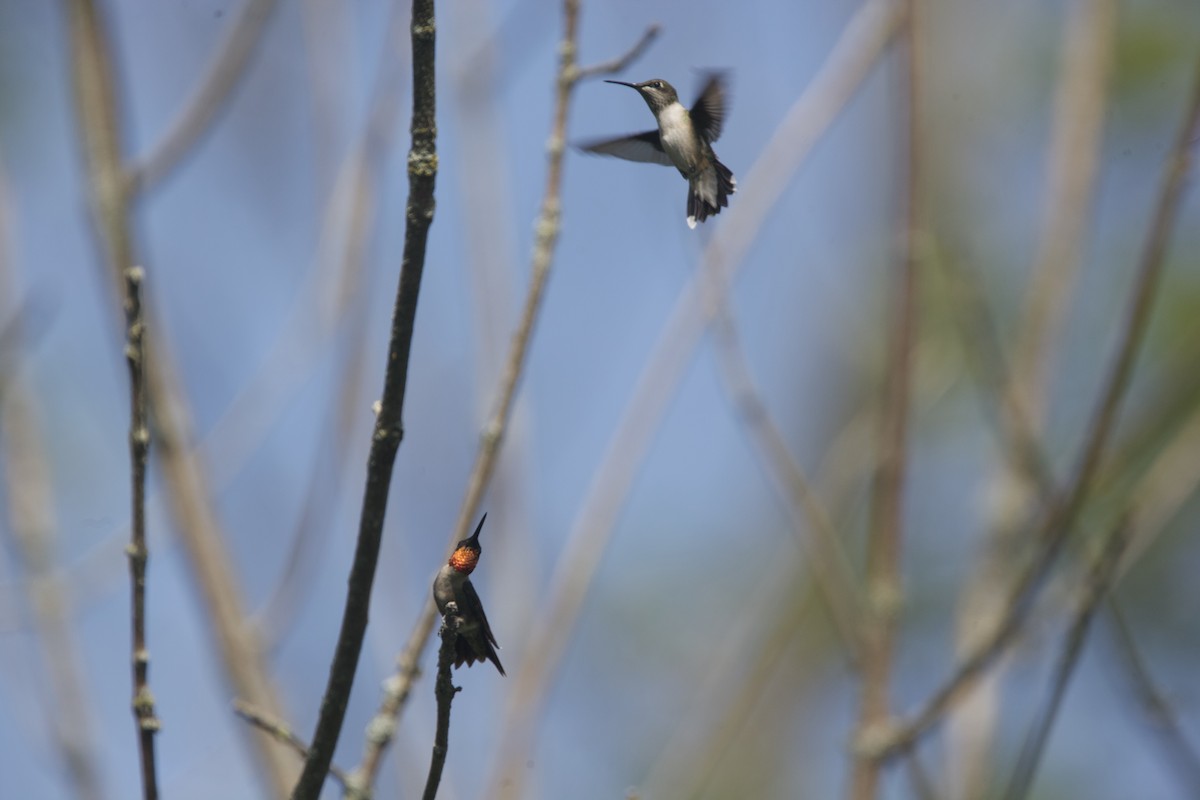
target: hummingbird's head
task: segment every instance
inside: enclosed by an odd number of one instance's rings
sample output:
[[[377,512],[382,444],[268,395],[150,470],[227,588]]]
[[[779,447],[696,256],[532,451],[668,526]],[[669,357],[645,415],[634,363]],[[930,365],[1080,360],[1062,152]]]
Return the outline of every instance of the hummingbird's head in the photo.
[[[473,571],[477,564],[481,549],[478,539],[486,517],[486,512],[481,519],[472,536],[466,539],[459,541],[448,562],[451,567],[461,573],[469,575]]]
[[[660,79],[653,79],[640,83],[631,83],[609,80],[607,82],[633,88],[639,92],[650,108],[656,115],[661,110],[678,101],[677,93],[673,86],[664,80]]]

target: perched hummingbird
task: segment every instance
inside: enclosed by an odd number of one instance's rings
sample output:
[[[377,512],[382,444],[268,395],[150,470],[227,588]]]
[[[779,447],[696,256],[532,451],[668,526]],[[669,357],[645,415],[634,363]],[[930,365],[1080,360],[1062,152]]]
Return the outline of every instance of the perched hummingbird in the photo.
[[[433,584],[433,595],[440,613],[445,617],[448,603],[454,602],[458,608],[456,614],[461,621],[456,642],[455,667],[460,667],[465,663],[470,666],[477,661],[491,660],[502,676],[505,672],[496,652],[497,642],[489,624],[481,602],[469,578],[477,563],[481,550],[478,539],[486,517],[485,512],[471,538],[459,541],[447,564],[439,570]]]
[[[689,111],[680,103],[675,89],[664,80],[654,79],[640,83],[629,83],[611,80],[606,82],[630,87],[638,91],[656,117],[657,130],[586,144],[581,148],[588,152],[614,156],[627,160],[673,166],[688,180],[687,225],[693,228],[728,205],[728,196],[736,192],[736,181],[731,171],[718,160],[710,144],[720,137],[725,113],[725,83],[722,74],[710,72],[698,98]]]

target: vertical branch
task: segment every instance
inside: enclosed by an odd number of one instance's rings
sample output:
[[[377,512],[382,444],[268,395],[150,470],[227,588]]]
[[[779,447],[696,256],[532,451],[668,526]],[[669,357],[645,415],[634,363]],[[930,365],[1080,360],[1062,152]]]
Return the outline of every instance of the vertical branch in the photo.
[[[1028,427],[1028,436],[1006,436],[1003,443],[1028,456],[1038,448],[1030,446],[1042,428],[1047,402],[1046,379],[1083,251],[1094,194],[1103,132],[1107,85],[1115,47],[1116,0],[1073,0],[1063,21],[1062,53],[1053,112],[1052,135],[1048,150],[1041,232],[1010,373],[1002,369],[993,373],[1004,376],[994,387],[995,398],[1010,418],[1019,417]],[[1003,466],[995,478],[997,495],[1004,499],[991,520],[984,555],[968,581],[959,608],[956,652],[965,654],[1003,618],[1005,591],[1026,541],[1023,534],[1035,494],[1043,502],[1055,496],[1048,469],[1039,471],[1038,461],[1022,456]],[[1000,704],[1002,665],[996,666],[948,717],[948,746],[945,758],[954,794],[968,799],[986,796]],[[983,322],[972,318],[971,326]]]
[[[448,741],[451,707],[454,696],[462,688],[453,686],[452,671],[456,642],[461,621],[454,603],[449,603],[443,621],[435,687],[435,695],[437,703],[437,718],[434,744],[432,750],[430,768],[423,794],[423,800],[435,800],[448,751]]]
[[[1198,61],[1183,123],[1169,155],[1163,184],[1152,215],[1146,242],[1137,266],[1131,303],[1118,343],[1116,358],[1103,386],[1071,484],[1063,504],[1063,515],[1069,520],[1073,518],[1081,505],[1107,446],[1119,409],[1129,385],[1154,304],[1164,266],[1166,252],[1176,220],[1192,159],[1192,149],[1200,136],[1200,61]],[[1055,526],[1046,526],[1052,532]]]
[[[875,732],[887,726],[890,715],[889,690],[896,636],[896,624],[901,602],[901,577],[902,503],[908,442],[909,399],[916,321],[917,265],[916,241],[922,226],[920,155],[919,13],[917,0],[907,0],[907,28],[904,43],[907,104],[905,218],[900,238],[899,271],[894,295],[893,328],[888,334],[886,394],[882,413],[882,429],[868,543],[866,586],[868,613],[864,623],[861,701],[856,739],[869,741]],[[882,763],[861,748],[856,754],[850,791],[855,800],[869,800],[877,796]]]
[[[565,30],[560,49],[560,64],[556,82],[556,92],[551,134],[547,144],[548,164],[545,188],[538,218],[535,224],[535,240],[531,264],[531,279],[524,306],[500,380],[496,406],[485,427],[453,533],[450,539],[451,543],[464,538],[477,512],[478,505],[493,474],[522,375],[527,361],[533,330],[540,313],[553,262],[553,257],[561,229],[561,191],[566,143],[566,123],[572,91],[580,78],[580,71],[577,65],[577,35],[579,0],[564,0]],[[422,628],[432,631],[432,605],[426,605],[427,626],[423,621]],[[642,40],[652,39],[654,34],[649,31]],[[635,50],[639,51],[644,45],[640,41]]]
[[[93,700],[84,684],[85,662],[80,656],[71,622],[72,601],[65,578],[56,567],[55,538],[56,527],[49,451],[38,413],[40,405],[28,383],[21,379],[21,359],[30,309],[27,302],[0,304],[0,314],[11,312],[0,326],[0,479],[8,526],[0,524],[12,537],[13,551],[23,563],[28,604],[32,614],[32,627],[40,643],[45,674],[50,688],[44,715],[50,725],[73,796],[83,800],[101,800],[104,796],[98,767],[92,716]],[[13,302],[20,294],[9,257],[8,229],[10,217],[6,175],[0,167],[0,297]]]
[[[449,539],[451,544],[465,537],[483,494],[491,480],[512,412],[517,390],[526,365],[534,328],[541,311],[560,231],[561,211],[561,190],[566,143],[566,123],[572,91],[584,74],[590,77],[605,69],[622,67],[642,51],[657,34],[658,26],[651,26],[627,55],[607,64],[581,70],[577,65],[577,36],[579,0],[564,0],[564,36],[559,50],[560,58],[551,133],[547,146],[548,162],[546,185],[535,231],[530,284],[523,309],[500,380],[496,407],[486,423],[456,523]],[[418,661],[437,619],[436,609],[431,598],[426,604],[398,660],[398,671],[385,684],[385,696],[377,713],[368,728],[370,732],[363,761],[355,772],[356,781],[367,787],[373,785],[385,748],[390,741],[396,718],[411,692],[411,686],[418,673]]]
[[[704,281],[729,286],[746,262],[745,257],[771,211],[807,157],[869,75],[903,23],[904,6],[895,0],[868,0],[850,20],[818,72],[781,121],[746,176],[738,202],[703,252],[700,271],[681,293],[639,377],[586,494],[577,511],[538,618],[531,622],[525,660],[514,673],[514,684],[502,728],[506,732],[489,785],[489,797],[519,797],[535,723],[549,695],[548,687],[559,667],[589,589],[641,462],[711,318],[705,301]]]
[[[235,693],[279,715],[280,706],[255,633],[247,626],[239,588],[212,501],[208,477],[192,447],[191,413],[165,348],[151,346],[144,353],[145,388],[148,417],[154,422],[159,464],[167,486],[172,515],[200,589],[225,674]],[[81,142],[87,165],[94,224],[113,286],[123,292],[124,270],[135,262],[130,207],[132,184],[122,166],[120,125],[113,63],[103,19],[92,0],[62,0],[69,13],[71,63],[75,106]],[[284,795],[292,781],[288,752],[264,735],[251,739],[272,796]],[[144,310],[151,327],[157,329],[151,309]]]
[[[146,642],[146,572],[148,553],[146,541],[145,502],[146,468],[150,443],[150,432],[147,421],[144,378],[144,341],[145,325],[142,313],[142,286],[144,271],[139,267],[131,267],[125,271],[126,298],[125,303],[127,341],[125,352],[130,374],[130,424],[129,439],[132,479],[131,541],[128,551],[132,589],[132,632],[133,710],[139,734],[138,738],[142,771],[143,797],[147,800],[156,800],[158,793],[156,771],[154,737],[160,727],[148,678],[149,654]]]
[[[1099,156],[1103,135],[1107,85],[1115,48],[1116,0],[1074,0],[1064,20],[1063,60],[1056,93],[1052,137],[1048,157],[1043,227],[1030,283],[1026,295],[1024,316],[1013,361],[1013,378],[1021,405],[1035,419],[1042,418],[1046,371],[1080,260],[1094,193]]]
[[[1198,60],[1182,124],[1169,155],[1163,181],[1151,219],[1144,250],[1140,256],[1125,324],[1119,339],[1115,359],[1101,391],[1075,471],[1034,532],[1040,550],[1009,593],[1006,616],[986,640],[980,642],[947,679],[908,721],[895,727],[879,744],[881,757],[907,749],[938,721],[981,673],[1006,647],[1019,631],[1040,586],[1069,537],[1115,423],[1117,412],[1126,392],[1154,302],[1168,244],[1178,214],[1191,161],[1191,150],[1200,136],[1200,64]]]
[[[302,774],[291,796],[296,800],[314,800],[320,794],[342,726],[365,634],[368,617],[371,589],[377,564],[394,460],[403,436],[402,414],[414,325],[425,258],[428,231],[434,216],[434,192],[438,163],[436,147],[435,21],[433,0],[414,0],[412,9],[413,111],[411,126],[412,142],[408,156],[409,192],[407,205],[405,245],[395,304],[383,392],[372,437],[358,538],[349,579],[343,619],[317,724]]]
[[[797,540],[812,562],[812,577],[822,595],[849,663],[857,667],[862,651],[863,602],[846,554],[827,508],[788,448],[784,435],[772,417],[750,372],[724,287],[712,287],[713,345],[723,386],[749,440],[776,490],[788,507]]]

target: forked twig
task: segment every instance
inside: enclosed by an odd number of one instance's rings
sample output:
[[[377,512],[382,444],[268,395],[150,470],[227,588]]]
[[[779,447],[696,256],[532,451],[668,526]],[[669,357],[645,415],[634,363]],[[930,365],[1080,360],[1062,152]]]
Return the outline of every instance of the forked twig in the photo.
[[[277,719],[267,712],[240,698],[234,701],[234,712],[242,719],[270,735],[296,752],[302,760],[308,753],[308,746],[287,724]],[[329,772],[344,788],[347,784],[347,777],[344,771],[335,764],[330,764]]]

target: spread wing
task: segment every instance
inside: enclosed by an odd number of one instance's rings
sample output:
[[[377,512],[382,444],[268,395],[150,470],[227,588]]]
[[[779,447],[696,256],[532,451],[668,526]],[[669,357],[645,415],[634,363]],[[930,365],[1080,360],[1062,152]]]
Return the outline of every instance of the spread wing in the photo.
[[[636,162],[660,164],[666,166],[674,166],[663,149],[658,129],[642,133],[616,138],[585,143],[579,146],[586,152],[611,156]]]
[[[727,89],[724,73],[709,73],[698,98],[689,113],[693,124],[698,134],[708,142],[716,141],[720,136],[726,111]]]

